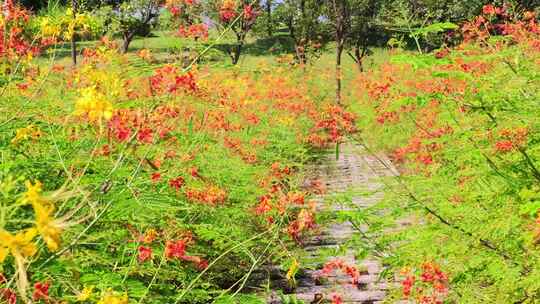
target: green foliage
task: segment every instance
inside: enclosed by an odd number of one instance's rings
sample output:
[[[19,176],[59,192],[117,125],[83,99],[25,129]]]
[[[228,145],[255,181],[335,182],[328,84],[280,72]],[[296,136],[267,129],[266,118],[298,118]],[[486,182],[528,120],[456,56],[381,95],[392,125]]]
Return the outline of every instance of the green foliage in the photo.
[[[287,28],[289,34],[294,41],[297,61],[304,63],[308,62],[310,58],[317,58],[320,54],[323,45],[329,41],[331,36],[331,27],[324,19],[323,15],[324,11],[324,6],[321,1],[313,0],[308,1],[292,0],[286,0],[279,4],[276,8],[274,13],[277,20]]]
[[[62,218],[60,248],[48,250],[40,237],[32,238],[39,251],[27,261],[30,286],[22,294],[31,294],[34,282],[50,282],[50,298],[73,301],[87,290],[92,290],[87,302],[95,303],[109,296],[120,298],[125,292],[130,300],[145,303],[261,303],[257,296],[240,295],[255,269],[263,264],[285,265],[290,262],[295,244],[287,233],[287,228],[303,205],[259,215],[256,211],[261,197],[275,188],[275,200],[290,191],[298,192],[303,165],[312,158],[312,154],[306,140],[313,126],[319,104],[313,102],[302,78],[300,70],[285,68],[271,69],[272,73],[257,73],[217,68],[218,73],[193,72],[197,80],[196,93],[182,87],[176,92],[168,88],[190,77],[174,65],[154,66],[138,57],[119,54],[103,44],[84,59],[80,66],[68,72],[43,66],[43,72],[32,76],[38,86],[19,89],[21,81],[9,83],[5,88],[6,102],[18,105],[0,118],[0,192],[10,199],[0,199],[0,232],[4,229],[14,234],[23,228],[35,225],[30,206],[20,206],[20,212],[9,214],[9,225],[3,223],[6,202],[17,202],[28,190],[24,184],[25,180],[42,181],[44,197],[58,189],[66,189],[77,194],[66,200],[56,200],[54,219]],[[124,123],[145,121],[130,131],[128,138],[118,139],[116,122],[123,114],[132,115]],[[185,239],[186,247],[181,258],[170,257],[167,243]],[[1,262],[1,273],[15,282],[17,278],[13,257]],[[140,130],[147,127],[152,133],[152,142],[142,141]],[[35,102],[30,102],[22,95],[40,89]],[[186,183],[176,190],[171,181],[179,177]],[[152,255],[141,260],[141,250],[150,250]],[[161,89],[155,85],[166,80],[173,79]],[[204,194],[215,191],[217,200]],[[220,189],[226,193],[226,198],[219,199]],[[162,135],[158,130],[166,125],[167,132]]]
[[[451,30],[455,30],[459,28],[456,24],[448,22],[444,22],[442,23],[434,23],[422,28],[417,29],[412,32],[411,33],[412,36],[417,36],[426,37],[429,35],[433,34],[437,34]]]
[[[536,81],[540,73],[536,63],[540,56],[537,49],[532,49],[529,44],[539,37],[524,26],[520,36],[509,36],[486,43],[469,43],[440,56],[403,54],[392,57],[391,63],[361,79],[359,101],[351,106],[364,117],[359,122],[363,137],[375,150],[387,152],[394,160],[401,172],[400,176],[385,181],[387,195],[382,203],[361,218],[371,227],[369,235],[377,238],[372,247],[389,251],[386,261],[396,273],[405,268],[419,275],[426,263],[437,263],[450,280],[439,296],[449,303],[494,303],[535,302],[539,293],[539,273],[534,270],[540,259],[538,248],[538,181],[539,151],[537,102],[540,90]],[[356,243],[361,253],[370,248],[360,240]],[[412,298],[423,293],[413,287]],[[403,298],[398,290],[394,298]]]
[[[111,7],[103,6],[98,9],[96,15],[107,24],[108,29],[112,34],[121,36],[123,40],[122,50],[126,53],[131,42],[135,36],[149,36],[152,30],[157,24],[161,9],[160,2],[156,0],[135,0],[122,2],[118,7]]]

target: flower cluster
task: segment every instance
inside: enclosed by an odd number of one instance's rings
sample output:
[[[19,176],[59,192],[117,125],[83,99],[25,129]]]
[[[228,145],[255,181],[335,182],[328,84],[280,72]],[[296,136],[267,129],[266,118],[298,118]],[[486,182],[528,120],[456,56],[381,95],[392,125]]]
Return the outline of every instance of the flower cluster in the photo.
[[[113,105],[104,94],[100,93],[95,86],[85,88],[80,91],[81,96],[76,100],[74,115],[87,118],[91,122],[95,122],[108,121],[112,117],[113,113]]]
[[[504,129],[499,132],[499,140],[496,142],[494,147],[496,152],[502,153],[506,153],[516,149],[524,147],[527,141],[528,129],[524,127],[520,128],[512,129]]]
[[[402,281],[403,295],[406,300],[413,296],[418,303],[427,304],[442,304],[448,292],[448,276],[442,271],[438,265],[430,262],[424,262],[421,267],[420,275],[418,276],[413,273],[408,269],[405,269],[402,273],[407,277]]]
[[[4,0],[1,5],[2,13],[0,16],[0,36],[4,37],[0,42],[0,61],[3,63],[2,72],[8,74],[16,71],[15,64],[26,63],[35,56],[39,54],[43,48],[54,42],[49,39],[33,39],[29,26],[30,12],[12,0]]]
[[[53,252],[59,249],[61,242],[61,237],[63,230],[67,227],[66,218],[55,218],[55,201],[66,200],[74,196],[74,194],[63,189],[58,190],[48,195],[43,195],[42,184],[38,181],[33,182],[27,181],[25,183],[27,190],[22,195],[19,200],[21,208],[29,205],[33,209],[35,218],[32,226],[20,229],[15,232],[10,232],[0,227],[0,264],[4,263],[12,255],[14,262],[14,267],[17,271],[17,284],[19,295],[25,299],[27,295],[28,282],[27,281],[26,264],[30,258],[35,256],[38,251],[38,244],[35,239],[39,234],[50,251]],[[45,283],[37,282],[34,287],[33,299],[36,301],[42,299],[48,300],[49,283]],[[17,296],[8,289],[3,289],[2,294],[4,298],[11,303]],[[0,275],[0,285],[6,279]]]
[[[28,140],[32,140],[35,141],[39,139],[42,135],[43,134],[39,127],[32,124],[26,127],[22,128],[16,130],[16,133],[14,137],[11,141],[11,144],[16,145],[18,145]]]
[[[227,23],[232,21],[232,20],[236,18],[237,14],[236,10],[237,4],[235,0],[224,0],[219,10],[219,14],[221,21]]]
[[[193,263],[198,269],[203,270],[208,266],[208,262],[204,259],[198,256],[192,256],[187,254],[187,248],[194,243],[191,232],[186,232],[178,239],[165,239],[163,255],[168,260],[179,260]],[[137,259],[140,264],[142,264],[153,260],[153,246],[163,244],[163,238],[160,233],[153,229],[149,229],[143,234],[139,234],[136,232],[132,232],[136,237],[135,241],[140,244],[137,248]]]
[[[355,285],[358,284],[360,277],[360,273],[356,266],[347,264],[343,260],[338,259],[327,262],[319,272],[319,277],[327,277],[331,275],[334,271],[339,270],[351,278],[351,284]]]
[[[153,76],[150,77],[150,81],[152,93],[155,95],[172,94],[186,92],[196,92],[198,89],[195,78],[194,74],[191,72],[186,73],[182,73],[179,68],[172,65],[167,65],[163,67],[156,69]]]
[[[510,12],[510,6],[506,5],[499,7],[488,4],[483,7],[483,13],[471,21],[464,24],[462,31],[465,42],[478,41],[486,43],[488,38],[494,35],[506,35],[513,38],[517,41],[522,41],[530,37],[530,34],[536,34],[540,33],[540,28],[537,22],[535,12],[526,11],[519,16]]]
[[[158,139],[166,139],[173,128],[174,119],[178,116],[178,110],[173,107],[165,106],[159,106],[150,113],[145,113],[139,110],[134,110],[124,109],[115,111],[108,123],[108,137],[119,142],[127,142],[133,136],[139,144],[151,144]]]
[[[328,106],[322,113],[311,132],[310,136],[308,138],[309,143],[317,147],[326,147],[332,143],[338,143],[342,141],[344,136],[352,134],[356,132],[355,120],[355,116],[353,113],[345,111],[341,106]]]
[[[207,40],[208,38],[208,26],[205,24],[191,24],[193,25],[183,26],[179,26],[178,30],[176,34],[177,36],[185,38],[192,38],[196,40],[199,39],[203,40]]]

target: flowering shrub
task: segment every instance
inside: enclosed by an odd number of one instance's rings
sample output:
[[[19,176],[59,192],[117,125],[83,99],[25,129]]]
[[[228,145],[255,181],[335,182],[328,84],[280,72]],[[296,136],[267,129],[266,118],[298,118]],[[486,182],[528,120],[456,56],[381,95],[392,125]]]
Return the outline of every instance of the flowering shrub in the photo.
[[[0,34],[3,38],[0,42],[0,85],[4,85],[10,79],[19,74],[28,67],[32,58],[40,53],[43,47],[50,45],[53,41],[45,38],[33,37],[29,21],[31,16],[29,11],[19,5],[11,0],[6,0],[1,3],[2,14],[0,14]]]
[[[421,266],[421,273],[419,278],[408,270],[402,271],[402,274],[406,276],[402,283],[403,289],[403,295],[406,299],[413,298],[419,303],[428,304],[442,304],[448,292],[448,278],[446,274],[441,271],[438,265],[431,263],[423,263]]]
[[[391,234],[380,239],[383,244],[394,244],[390,250],[395,254],[387,261],[397,268],[408,267],[419,270],[406,272],[402,292],[395,296],[415,299],[419,303],[505,303],[535,301],[540,291],[537,285],[538,273],[533,270],[538,262],[538,183],[540,176],[538,172],[538,108],[535,102],[538,98],[538,85],[533,80],[538,73],[540,31],[532,13],[525,13],[520,19],[514,20],[506,7],[485,6],[483,15],[464,25],[462,30],[465,40],[463,44],[442,54],[414,55],[394,55],[391,61],[357,78],[358,101],[349,108],[364,118],[356,121],[360,132],[357,138],[365,141],[374,149],[386,151],[399,168],[401,175],[388,185],[395,190],[380,207],[392,211],[393,217],[387,221],[377,216],[372,216],[373,228],[392,226],[395,220],[412,222],[416,225],[393,230]]]
[[[191,38],[195,40],[208,40],[208,25],[203,23],[201,16],[200,18],[202,7],[201,1],[191,0],[166,0],[165,6],[173,16],[173,23],[177,30],[176,35],[183,38]]]
[[[118,54],[116,45],[104,38],[95,48],[84,50],[82,63],[72,70],[53,65],[50,70],[27,73],[23,81],[6,86],[6,93],[21,107],[11,107],[6,117],[14,117],[0,133],[3,160],[0,164],[1,194],[0,221],[0,298],[11,303],[18,301],[50,302],[73,301],[92,303],[126,303],[133,301],[160,303],[209,303],[221,290],[235,287],[253,267],[270,261],[279,263],[289,258],[288,252],[316,227],[317,214],[309,192],[299,189],[303,164],[310,159],[310,137],[315,132],[328,144],[339,141],[352,127],[352,116],[343,110],[313,102],[307,84],[288,76],[297,70],[280,69],[257,78],[236,71],[213,73],[206,68],[185,73],[175,65],[157,66],[147,73],[125,73],[136,58]],[[31,96],[39,92],[32,103],[18,101],[22,92]],[[314,183],[315,193],[323,192],[322,187]]]
[[[37,17],[32,19],[31,22],[37,35],[55,41],[70,41],[74,35],[84,39],[93,39],[98,38],[104,33],[104,27],[103,20],[100,19],[88,12],[77,12],[73,17],[73,11],[69,8],[63,11],[52,14]]]
[[[233,64],[237,64],[244,46],[248,34],[255,24],[257,18],[260,13],[256,3],[252,1],[242,0],[214,0],[209,2],[212,8],[211,16],[218,27],[218,29],[225,31],[230,29],[234,34],[236,41],[234,45],[229,45],[226,49],[226,51],[231,58]]]

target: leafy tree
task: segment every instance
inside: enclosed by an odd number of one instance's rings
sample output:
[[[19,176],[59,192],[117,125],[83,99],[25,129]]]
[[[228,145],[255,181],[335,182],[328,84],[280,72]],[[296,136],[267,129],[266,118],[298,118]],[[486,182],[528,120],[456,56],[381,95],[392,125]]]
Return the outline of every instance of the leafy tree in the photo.
[[[540,1],[534,0],[527,1],[515,0],[510,1],[502,0],[473,0],[469,1],[449,0],[444,1],[430,0],[400,0],[398,1],[389,1],[380,5],[378,16],[378,24],[387,32],[395,35],[409,38],[413,40],[416,47],[419,51],[436,49],[445,43],[445,33],[455,29],[456,25],[472,19],[482,13],[482,8],[488,4],[499,6],[513,7],[512,11],[519,12],[525,10],[533,10],[540,5]]]
[[[257,18],[260,13],[259,9],[254,1],[241,0],[237,1],[233,0],[215,0],[209,2],[207,11],[209,16],[212,18],[217,28],[221,31],[232,30],[235,36],[236,42],[225,49],[232,61],[232,64],[237,64],[240,58],[248,34],[255,24]]]
[[[383,1],[377,0],[354,0],[356,1],[351,1],[350,26],[349,34],[345,40],[347,52],[357,65],[359,70],[363,72],[363,61],[366,56],[370,54],[369,46],[375,45],[379,41],[381,36],[386,36],[383,30],[378,24],[376,18],[383,3]]]
[[[341,104],[341,70],[342,54],[346,48],[347,52],[357,64],[358,68],[362,70],[364,57],[369,54],[368,46],[373,43],[376,31],[376,19],[377,13],[383,1],[377,0],[333,0],[327,2],[325,8],[325,16],[331,26],[334,38],[336,49],[336,102]]]
[[[394,3],[385,3],[381,9],[378,18],[378,24],[386,31],[399,41],[414,42],[414,46],[420,53],[438,48],[444,44],[444,34],[457,28],[457,26],[449,21],[443,22],[444,17],[436,12],[438,10],[421,3],[413,3],[409,1],[399,1]],[[452,21],[458,22],[458,20],[450,19]]]
[[[347,0],[332,0],[327,4],[328,12],[328,16],[331,21],[334,33],[336,48],[336,101],[339,105],[341,102],[341,66],[342,54],[345,46],[345,42],[351,31],[351,1]]]
[[[255,35],[263,37],[273,37],[275,32],[279,27],[279,21],[276,15],[276,9],[279,7],[280,3],[279,1],[271,0],[265,0],[260,2],[260,13],[258,17],[255,25],[252,30]]]
[[[170,25],[167,25],[177,31],[175,35],[182,37],[192,38],[196,40],[208,38],[208,26],[204,24],[203,15],[203,7],[200,2],[189,0],[168,0],[165,5],[171,15]]]
[[[159,15],[160,7],[160,0],[131,0],[120,4],[118,8],[112,11],[112,17],[114,25],[114,31],[120,34],[123,40],[122,48],[122,52],[127,53],[130,44],[136,35],[141,34],[147,34],[150,30],[151,23],[156,20]]]
[[[266,23],[267,33],[269,37],[273,36],[274,28],[274,24],[272,14],[272,9],[273,1],[271,0],[266,0],[265,3],[264,7],[265,11],[265,19]]]
[[[294,42],[297,61],[303,64],[307,63],[309,54],[317,51],[325,40],[324,38],[328,32],[327,25],[322,18],[323,14],[323,6],[324,2],[319,0],[285,0],[275,8],[276,18],[287,27],[290,35]]]

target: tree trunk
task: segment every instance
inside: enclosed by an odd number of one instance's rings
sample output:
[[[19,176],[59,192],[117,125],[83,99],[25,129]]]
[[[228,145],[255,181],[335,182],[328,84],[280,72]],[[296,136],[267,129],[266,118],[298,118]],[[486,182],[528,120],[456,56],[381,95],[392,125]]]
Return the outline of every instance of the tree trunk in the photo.
[[[128,52],[130,43],[131,43],[134,37],[134,34],[132,33],[124,33],[123,36],[122,53],[125,54]]]
[[[74,66],[77,64],[77,56],[76,41],[76,37],[75,32],[74,32],[71,38],[71,50],[72,62]],[[72,0],[71,2],[72,8],[72,17],[74,21],[76,17],[77,8],[77,5],[76,0]]]
[[[342,42],[338,42],[336,49],[336,73],[335,78],[336,76],[336,103],[341,106],[341,96],[342,82],[341,63],[343,48],[343,44]]]
[[[267,29],[267,33],[269,37],[272,37],[273,35],[273,29],[272,10],[272,0],[267,0],[266,3],[266,12],[268,20]]]
[[[237,64],[240,58],[244,43],[245,43],[246,34],[247,33],[243,31],[241,32],[235,32],[236,37],[237,39],[237,43],[234,49],[233,54],[231,54],[232,64],[235,65]]]
[[[239,41],[235,48],[234,52],[232,55],[232,64],[235,65],[239,62],[240,57],[243,46],[243,41]]]
[[[299,63],[303,65],[307,64],[308,59],[305,50],[305,44],[302,42],[303,40],[299,42],[296,42],[295,45],[295,49],[296,55],[298,62]]]
[[[360,48],[358,45],[354,47],[354,55],[356,59],[355,61],[358,69],[359,69],[360,72],[363,72],[363,52],[361,54],[360,49]]]
[[[341,96],[342,86],[341,60],[347,34],[347,25],[349,20],[349,16],[345,0],[333,0],[333,7],[335,15],[335,30],[336,52],[336,76],[335,74],[336,82],[336,102],[339,106],[342,100]]]

